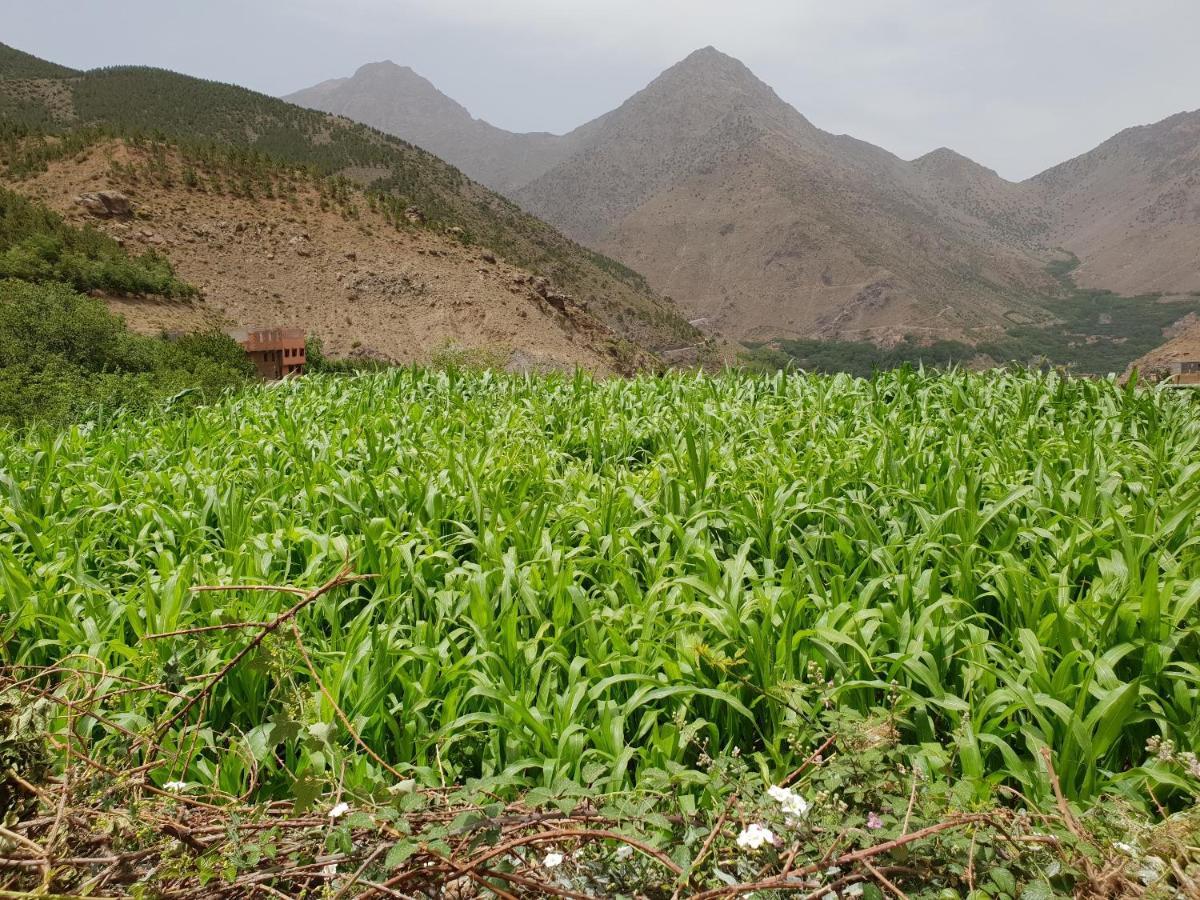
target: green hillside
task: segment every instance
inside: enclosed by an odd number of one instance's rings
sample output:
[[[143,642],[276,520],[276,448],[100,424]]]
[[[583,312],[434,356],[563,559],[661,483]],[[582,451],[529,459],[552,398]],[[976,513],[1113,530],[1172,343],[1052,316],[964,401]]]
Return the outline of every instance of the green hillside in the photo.
[[[4,44],[0,42],[0,80],[64,78],[79,74],[76,70],[44,60]]]
[[[156,134],[181,143],[216,143],[266,154],[283,162],[310,166],[321,175],[342,175],[421,209],[432,227],[460,227],[464,240],[486,246],[512,262],[549,277],[622,335],[651,348],[671,346],[693,339],[697,333],[670,302],[654,294],[640,275],[571,241],[505,199],[471,181],[452,166],[408,143],[347,120],[304,109],[247,89],[150,68],[120,67],[75,74],[65,69],[57,82],[32,84],[27,82],[0,83],[0,114],[10,134],[20,128],[51,137],[92,125],[120,134]]]

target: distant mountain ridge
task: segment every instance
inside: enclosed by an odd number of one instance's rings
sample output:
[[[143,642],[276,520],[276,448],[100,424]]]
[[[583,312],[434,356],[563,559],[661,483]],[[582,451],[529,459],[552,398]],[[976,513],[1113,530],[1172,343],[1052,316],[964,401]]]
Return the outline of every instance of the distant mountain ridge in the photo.
[[[1082,260],[1075,277],[1082,283],[1126,293],[1183,293],[1200,291],[1200,110],[1180,113],[1156,123],[1126,129],[1087,153],[1047,170],[1027,181],[1057,213],[1048,238],[1074,251]]]
[[[940,202],[941,183],[951,174],[925,170],[865,142],[820,131],[737,60],[707,46],[676,64],[616,109],[559,138],[543,136],[523,146],[526,175],[545,169],[520,185],[500,166],[508,151],[491,125],[477,131],[476,161],[445,137],[448,119],[395,131],[454,162],[576,239],[644,272],[655,287],[678,300],[690,313],[739,338],[814,336],[888,340],[908,331],[961,336],[976,329],[1002,328],[1008,312],[1026,307],[1025,295],[1056,289],[1032,247],[1009,239],[1013,227],[995,225],[963,203],[957,208]],[[288,99],[353,116],[388,131],[398,127],[401,119],[370,99],[403,95],[416,77],[398,67],[389,71],[395,95],[376,80],[356,77],[323,90],[293,94]],[[507,142],[536,137],[507,135]]]
[[[392,134],[409,136],[404,139],[424,148],[437,146],[443,151],[437,154],[467,172],[481,173],[470,176],[496,190],[510,192],[548,170],[568,154],[569,145],[557,136],[546,134],[513,134],[471,116],[467,109],[437,90],[433,84],[409,68],[386,61],[361,66],[352,77],[330,80],[282,99],[316,109],[334,105],[345,111],[337,113]]]
[[[1188,114],[1124,133],[1092,152],[1019,184],[945,147],[908,162],[854,137],[825,133],[783,101],[742,63],[708,46],[671,67],[621,106],[563,136],[508,133],[476,118],[410,69],[365,67],[353,76],[289,95],[294,102],[350,116],[424,146],[581,241],[637,269],[690,312],[741,338],[812,336],[893,341],[901,332],[967,338],[1046,317],[1045,306],[1029,302],[1062,289],[1045,268],[1064,248],[1079,255],[1081,283],[1136,294],[1200,289],[1195,222],[1200,213],[1199,123]],[[422,103],[406,100],[419,90]]]

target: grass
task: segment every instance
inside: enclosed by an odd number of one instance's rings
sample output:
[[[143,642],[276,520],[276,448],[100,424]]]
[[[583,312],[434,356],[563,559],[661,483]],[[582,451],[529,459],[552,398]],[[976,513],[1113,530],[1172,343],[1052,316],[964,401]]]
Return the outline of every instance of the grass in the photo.
[[[0,636],[6,665],[64,665],[173,686],[180,696],[119,692],[108,715],[134,731],[171,713],[248,640],[239,629],[154,641],[148,635],[222,623],[268,621],[292,601],[273,592],[190,593],[195,585],[237,583],[317,585],[349,559],[378,577],[320,597],[297,620],[326,696],[289,642],[270,640],[188,715],[198,726],[167,731],[167,748],[198,742],[194,753],[168,754],[154,777],[284,798],[308,781],[364,790],[380,772],[356,747],[330,702],[335,698],[363,739],[394,767],[426,785],[480,778],[499,792],[580,784],[611,793],[669,778],[683,795],[702,782],[703,759],[735,753],[770,778],[790,771],[825,732],[826,711],[867,716],[887,708],[914,768],[985,797],[998,782],[1050,797],[1039,748],[1051,748],[1067,797],[1085,802],[1108,790],[1167,803],[1196,786],[1185,768],[1147,753],[1147,740],[1167,737],[1182,754],[1200,745],[1200,560],[1195,541],[1200,420],[1188,396],[1048,376],[891,373],[871,381],[805,376],[675,376],[631,382],[396,370],[353,378],[316,377],[259,390],[183,415],[157,414],[95,427],[0,438]],[[94,753],[137,759],[136,742],[93,723],[75,723]]]

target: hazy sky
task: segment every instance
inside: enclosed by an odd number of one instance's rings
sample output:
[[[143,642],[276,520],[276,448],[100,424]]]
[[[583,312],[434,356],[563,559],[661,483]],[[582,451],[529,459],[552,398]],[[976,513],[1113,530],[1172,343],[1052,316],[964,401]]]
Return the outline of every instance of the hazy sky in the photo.
[[[140,62],[282,94],[351,72],[362,63],[387,58],[411,66],[480,117],[509,130],[565,131],[612,108],[692,50],[710,44],[742,60],[785,99],[825,130],[850,133],[910,159],[944,144],[1016,180],[1089,149],[1120,129],[1200,107],[1196,46],[1200,31],[1200,0],[61,0],[0,0],[0,41],[77,68]]]

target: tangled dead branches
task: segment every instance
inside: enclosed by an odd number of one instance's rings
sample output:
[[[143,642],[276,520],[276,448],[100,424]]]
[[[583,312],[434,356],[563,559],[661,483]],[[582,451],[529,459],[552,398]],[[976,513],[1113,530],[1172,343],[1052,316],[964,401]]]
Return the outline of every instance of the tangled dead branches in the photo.
[[[0,897],[158,897],[180,900],[214,897],[516,897],[540,895],[585,900],[610,896],[730,898],[766,891],[811,898],[860,894],[905,897],[905,886],[944,879],[948,870],[971,886],[976,841],[995,841],[1014,859],[1033,853],[1081,875],[1073,890],[1080,897],[1138,896],[1141,886],[1129,874],[1129,861],[1090,836],[1059,793],[1057,811],[1032,818],[1001,808],[962,813],[910,830],[907,815],[901,833],[865,846],[848,841],[846,831],[782,842],[746,879],[728,875],[735,836],[748,817],[736,792],[716,816],[669,819],[668,827],[702,836],[697,849],[679,855],[635,820],[616,816],[588,800],[546,809],[521,802],[467,801],[454,788],[419,788],[366,743],[320,677],[295,620],[299,613],[326,593],[373,576],[352,574],[349,565],[315,588],[249,585],[203,587],[204,591],[274,591],[297,599],[270,621],[230,623],[151,636],[158,640],[216,630],[247,631],[251,639],[186,696],[168,683],[138,683],[67,663],[40,669],[11,669],[0,675],[0,812]],[[305,800],[255,802],[253,789],[241,796],[193,792],[187,785],[155,784],[153,773],[185,769],[195,742],[178,739],[208,704],[216,687],[272,635],[289,635],[309,674],[359,751],[390,778],[390,787],[373,797],[340,798],[321,812]],[[170,713],[140,729],[120,723],[106,711],[107,700],[131,692],[154,692],[174,702]],[[84,719],[125,739],[129,758],[97,757],[76,726]],[[825,764],[837,738],[831,736],[785,783]],[[1184,865],[1172,859],[1169,879],[1184,894],[1198,887]],[[920,849],[936,845],[945,856],[967,846],[968,859],[948,859],[943,869]],[[49,731],[40,716],[51,707],[67,724]],[[964,836],[958,844],[939,845],[949,835]],[[1048,754],[1047,771],[1057,784]]]

